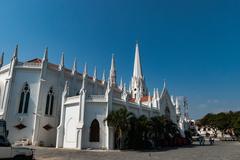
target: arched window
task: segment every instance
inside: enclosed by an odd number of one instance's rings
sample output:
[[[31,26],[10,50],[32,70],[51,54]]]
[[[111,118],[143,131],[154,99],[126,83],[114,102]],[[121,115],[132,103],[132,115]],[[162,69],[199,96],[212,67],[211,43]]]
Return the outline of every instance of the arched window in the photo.
[[[46,115],[52,115],[53,113],[53,109],[54,99],[54,95],[53,88],[51,87],[48,93],[47,98],[45,112]]]
[[[28,83],[25,83],[25,84],[22,90],[20,100],[19,108],[18,113],[26,113],[28,112],[28,108],[30,95],[30,89]]]
[[[165,109],[165,117],[168,119],[170,119],[170,111],[168,105]]]
[[[90,131],[90,142],[99,142],[100,136],[100,129],[98,120],[94,119],[91,124]]]

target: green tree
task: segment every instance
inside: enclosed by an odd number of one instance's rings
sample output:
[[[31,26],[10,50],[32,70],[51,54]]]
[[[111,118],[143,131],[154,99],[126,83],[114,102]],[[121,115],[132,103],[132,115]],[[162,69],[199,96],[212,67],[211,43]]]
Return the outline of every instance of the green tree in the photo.
[[[165,127],[164,129],[165,121],[165,117],[163,116],[155,116],[150,119],[150,124],[149,122],[150,128],[150,136],[154,143],[155,147],[159,147],[161,145],[161,141],[163,141],[164,137],[164,133]]]
[[[106,120],[109,126],[112,126],[114,128],[116,137],[115,140],[116,145],[117,143],[117,148],[121,149],[123,148],[122,143],[123,145],[123,138],[126,134],[129,127],[129,120],[134,116],[133,113],[129,112],[128,112],[126,108],[122,108],[116,111],[112,111],[107,117]]]
[[[206,126],[211,127],[214,131],[215,136],[217,136],[217,130],[219,130],[223,132],[221,133],[226,133],[231,135],[234,134],[239,137],[240,136],[239,132],[240,127],[239,126],[240,121],[239,116],[240,118],[240,112],[234,112],[230,111],[227,113],[223,113],[223,112],[216,114],[208,113],[210,114],[205,115],[202,119],[198,120],[199,124],[198,125]]]
[[[234,131],[237,137],[240,137],[240,115],[236,120],[234,124],[233,125]]]

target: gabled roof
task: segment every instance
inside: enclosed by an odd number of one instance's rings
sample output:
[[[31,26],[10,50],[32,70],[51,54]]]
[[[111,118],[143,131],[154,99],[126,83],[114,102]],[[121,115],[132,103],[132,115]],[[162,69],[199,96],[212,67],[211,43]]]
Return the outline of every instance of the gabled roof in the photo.
[[[141,102],[147,102],[149,100],[149,96],[143,96],[140,101]],[[152,101],[152,97],[150,97],[151,99]]]
[[[42,59],[37,58],[33,59],[25,62],[30,63],[37,63],[38,64],[42,63]]]
[[[147,102],[149,100],[149,96],[143,96],[140,101],[141,102]],[[136,99],[135,98],[131,98],[127,100],[130,102],[135,103]],[[151,99],[152,101],[152,96],[150,97]]]

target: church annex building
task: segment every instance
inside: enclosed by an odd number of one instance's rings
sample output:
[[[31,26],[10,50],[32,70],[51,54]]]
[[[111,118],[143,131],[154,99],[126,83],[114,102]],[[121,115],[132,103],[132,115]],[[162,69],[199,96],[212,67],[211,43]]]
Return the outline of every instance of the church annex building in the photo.
[[[60,63],[56,65],[48,61],[48,49],[45,50],[43,58],[22,62],[18,61],[18,45],[15,49],[12,57],[10,63],[3,65],[3,53],[0,59],[0,119],[6,120],[9,133],[8,137],[11,143],[15,143],[23,138],[28,139],[32,145],[55,146],[58,148],[67,148],[84,149],[88,148],[99,149],[113,149],[114,143],[114,130],[104,121],[110,112],[121,108],[125,108],[137,116],[144,115],[148,117],[164,115],[178,125],[184,137],[185,124],[188,120],[187,114],[187,110],[183,105],[181,97],[171,97],[164,81],[163,90],[154,89],[152,96],[147,87],[142,71],[138,44],[136,44],[135,55],[132,79],[128,87],[121,80],[119,84],[117,82],[117,75],[114,56],[112,56],[110,72],[108,77],[106,77],[104,71],[101,79],[97,79],[97,70],[95,67],[93,76],[88,75],[87,66],[85,64],[83,74],[77,71],[77,64],[75,59],[72,69],[67,69],[64,65],[64,55],[62,55]]]

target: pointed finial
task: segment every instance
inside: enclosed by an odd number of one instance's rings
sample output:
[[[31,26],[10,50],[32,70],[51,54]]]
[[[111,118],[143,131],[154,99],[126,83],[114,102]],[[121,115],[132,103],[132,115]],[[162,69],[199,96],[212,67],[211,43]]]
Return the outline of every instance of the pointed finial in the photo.
[[[72,75],[74,75],[77,69],[77,61],[75,57],[72,69]]]
[[[151,98],[151,93],[149,91],[148,96],[148,100],[149,106],[151,106],[152,96]]]
[[[115,58],[114,54],[112,54],[111,65],[110,73],[111,71],[112,73],[115,69]]]
[[[62,70],[64,67],[64,53],[62,52],[61,60],[59,66],[59,70]]]
[[[18,52],[18,44],[17,44],[15,49],[14,52],[14,53],[12,58],[16,58],[17,60]]]
[[[0,67],[2,67],[4,62],[4,52],[2,52],[0,59]]]
[[[94,70],[93,80],[96,80],[97,78],[97,69],[95,65]]]
[[[143,78],[142,70],[140,56],[138,43],[136,43],[135,51],[134,66],[133,73],[133,77],[139,78]]]
[[[166,86],[166,79],[164,79],[163,89],[164,88],[165,90]]]
[[[123,86],[123,90],[126,94],[127,91],[126,88],[126,83],[124,83]]]
[[[111,67],[110,72],[110,76],[109,74],[110,78],[110,84],[111,86],[115,86],[116,84],[116,74],[115,63],[115,59],[114,54],[112,54]]]
[[[119,88],[122,90],[123,88],[123,81],[121,76]]]
[[[46,47],[44,52],[43,61],[48,61],[48,47]]]
[[[131,84],[131,80],[129,83],[129,92],[131,92],[132,88]]]
[[[154,87],[153,92],[153,97],[155,100],[156,96],[156,89]]]
[[[156,94],[156,98],[159,99],[160,97],[159,93],[159,89],[157,87]]]
[[[103,70],[102,78],[102,82],[105,83],[106,78],[105,77],[105,70]]]
[[[86,64],[85,62],[84,67],[83,75],[87,75],[87,62]]]

